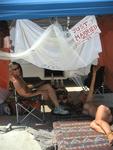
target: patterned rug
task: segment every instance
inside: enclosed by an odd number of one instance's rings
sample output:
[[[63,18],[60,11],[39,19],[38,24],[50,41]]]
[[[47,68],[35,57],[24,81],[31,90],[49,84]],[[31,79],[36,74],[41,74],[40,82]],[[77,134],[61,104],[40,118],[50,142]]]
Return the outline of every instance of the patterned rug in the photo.
[[[56,121],[58,122],[54,122],[53,125],[55,136],[56,144],[58,148],[58,150],[113,150],[113,147],[110,147],[107,139],[105,135],[98,133],[97,132],[93,130],[89,127],[90,121]]]

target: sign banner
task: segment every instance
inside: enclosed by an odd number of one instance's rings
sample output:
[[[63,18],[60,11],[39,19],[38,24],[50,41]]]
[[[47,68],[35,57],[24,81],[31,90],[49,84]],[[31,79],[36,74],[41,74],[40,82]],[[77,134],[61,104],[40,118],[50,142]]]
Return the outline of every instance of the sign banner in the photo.
[[[77,45],[81,44],[85,42],[91,38],[97,33],[100,34],[98,33],[102,33],[101,32],[97,24],[97,22],[95,16],[87,16],[84,18],[69,30],[69,31],[73,37],[75,42],[76,42]]]

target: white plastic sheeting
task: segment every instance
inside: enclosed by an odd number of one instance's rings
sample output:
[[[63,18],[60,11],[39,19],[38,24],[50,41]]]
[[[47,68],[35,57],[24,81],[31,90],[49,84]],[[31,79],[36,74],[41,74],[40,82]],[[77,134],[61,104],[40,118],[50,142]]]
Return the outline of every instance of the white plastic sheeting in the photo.
[[[30,150],[41,150],[41,148],[39,144],[35,139],[35,137],[26,131],[22,131],[14,130],[7,133],[3,134],[0,134],[0,146],[1,150],[27,150],[25,149]]]
[[[22,59],[27,61],[39,67],[54,70],[77,70],[77,69],[85,67],[92,63],[92,62],[98,58],[98,53],[102,51],[101,44],[99,34],[96,34],[86,42],[77,46],[69,32],[67,32],[67,33],[63,31],[61,26],[58,23],[50,25],[46,30],[44,30],[40,27],[31,21],[27,20],[17,20],[15,32],[15,53],[9,54],[4,52],[0,52],[0,58],[3,59],[9,59],[13,60]]]

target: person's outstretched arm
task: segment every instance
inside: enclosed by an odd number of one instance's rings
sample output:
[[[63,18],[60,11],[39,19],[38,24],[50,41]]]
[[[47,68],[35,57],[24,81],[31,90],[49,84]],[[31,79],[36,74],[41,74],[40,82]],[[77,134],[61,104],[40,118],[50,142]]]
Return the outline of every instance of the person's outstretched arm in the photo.
[[[32,91],[27,85],[22,78],[18,78],[12,77],[11,81],[13,84],[17,92],[20,96],[26,97],[30,97],[42,94],[43,93],[45,92],[37,90],[36,91]]]
[[[94,89],[96,77],[96,74],[97,70],[101,67],[97,66],[93,66],[93,71],[92,78],[89,90],[88,95],[86,101],[87,102],[92,100]]]

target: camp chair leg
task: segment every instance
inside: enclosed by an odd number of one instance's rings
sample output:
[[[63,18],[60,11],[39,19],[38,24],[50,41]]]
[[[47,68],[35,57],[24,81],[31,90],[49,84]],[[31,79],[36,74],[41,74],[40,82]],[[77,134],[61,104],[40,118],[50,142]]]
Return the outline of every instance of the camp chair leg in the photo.
[[[42,105],[42,110],[43,120],[45,123],[45,107],[43,103]]]
[[[43,96],[41,96],[41,100],[42,110],[42,118],[39,117],[32,112],[37,109],[35,108],[37,107],[32,108],[32,110],[30,110],[25,107],[20,103],[19,104],[17,94],[15,89],[15,99],[16,113],[16,117],[17,123],[21,123],[30,115],[34,116],[36,118],[41,122],[43,123],[45,120],[45,112],[44,101]],[[27,112],[29,113],[27,114],[26,114],[24,118],[20,121],[19,120],[19,107],[26,111]]]
[[[43,122],[45,122],[45,108],[43,95],[41,96],[42,106],[42,114]]]
[[[43,120],[39,118],[39,117],[32,113],[35,109],[34,107],[31,111],[30,111],[20,104],[18,102],[17,106],[18,105],[24,109],[24,110],[28,112],[28,114],[18,123],[21,123],[30,115],[34,116],[36,118],[40,121],[42,122]],[[17,112],[17,114],[18,114],[18,113]]]
[[[19,115],[18,108],[18,104],[16,102],[16,118],[18,124],[19,122]]]

